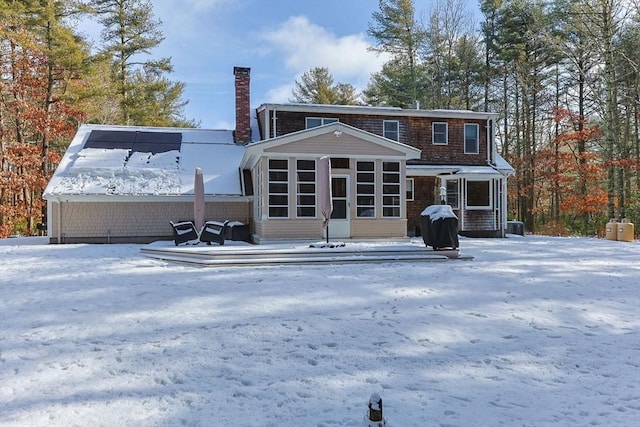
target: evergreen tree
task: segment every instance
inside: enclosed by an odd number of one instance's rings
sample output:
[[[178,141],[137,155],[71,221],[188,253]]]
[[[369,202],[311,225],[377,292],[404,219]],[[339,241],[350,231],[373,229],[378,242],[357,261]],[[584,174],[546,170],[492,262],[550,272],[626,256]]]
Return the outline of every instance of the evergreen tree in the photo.
[[[394,99],[404,99],[403,104],[395,106],[408,107],[414,107],[417,101],[422,98],[420,77],[419,51],[426,41],[426,34],[422,24],[415,18],[415,9],[413,0],[379,0],[379,10],[372,13],[372,21],[368,27],[368,33],[377,43],[371,50],[390,54],[395,65],[390,66],[380,72],[377,76],[377,81],[390,83],[377,88],[369,87],[369,93],[377,92],[381,98]],[[384,89],[389,86],[393,86],[406,94],[399,94],[385,93]],[[400,64],[407,68],[407,73],[399,74],[395,72]],[[394,78],[402,76],[403,84],[397,81],[393,83]],[[377,82],[373,79],[372,84]]]
[[[536,204],[540,201],[536,186],[537,180],[535,167],[537,151],[545,141],[541,138],[542,132],[542,121],[545,106],[549,115],[547,100],[553,96],[549,90],[554,86],[549,84],[550,71],[556,59],[550,35],[550,16],[543,1],[512,0],[504,3],[501,9],[498,24],[499,31],[496,35],[497,57],[503,65],[509,86],[504,95],[511,98],[508,114],[512,115],[511,122],[513,126],[508,143],[512,144],[512,154],[518,159],[515,161],[517,174],[515,179],[518,217],[523,220],[527,229],[535,231],[535,223],[534,212],[541,208]]]
[[[162,120],[171,123],[175,118],[183,124],[182,109],[187,102],[180,101],[184,85],[180,83],[171,84],[160,76],[173,71],[170,58],[152,59],[144,59],[142,55],[147,55],[165,39],[160,29],[161,21],[154,18],[152,6],[149,0],[92,0],[91,4],[102,26],[103,54],[112,58],[113,73],[117,88],[121,111],[120,123],[130,125],[144,125],[148,123],[138,121],[147,116],[143,111],[152,109],[162,100],[168,103],[159,110],[168,115]],[[173,93],[160,96],[155,95],[148,98],[152,105],[146,105],[142,96],[144,86],[148,88],[151,81],[165,83],[153,86],[154,91],[163,88]],[[176,97],[176,89],[181,93]],[[143,87],[136,87],[137,83]]]
[[[399,59],[395,59],[385,63],[379,72],[372,74],[371,78],[367,86],[362,93],[365,104],[369,105],[401,107],[402,108],[422,108],[430,106],[427,99],[424,95],[428,92],[428,88],[431,84],[427,79],[427,74],[422,66],[416,67],[416,76],[414,76],[409,67]],[[414,86],[418,95],[417,100],[412,91],[407,91],[406,88]]]
[[[482,86],[482,66],[478,38],[473,34],[470,14],[466,11],[462,0],[437,0],[434,5],[426,32],[426,37],[424,49],[424,63],[431,82],[429,93],[432,108],[469,108],[478,104],[479,100],[475,94]]]
[[[358,96],[356,90],[352,85],[344,83],[339,83],[334,85],[334,80],[327,67],[316,67],[302,74],[300,81],[296,80],[292,92],[293,97],[289,102],[321,104],[346,105],[354,105],[358,103]]]
[[[507,98],[497,95],[496,83],[504,78],[503,68],[499,66],[496,57],[498,53],[497,41],[498,25],[498,20],[500,19],[501,7],[503,0],[480,0],[480,9],[485,19],[481,24],[481,33],[483,38],[484,50],[484,67],[482,75],[483,79],[484,95],[484,111],[500,111],[504,108],[504,104],[499,104],[498,98]]]
[[[144,70],[136,70],[131,79],[132,84],[131,95],[128,101],[128,109],[131,113],[131,122],[142,123],[149,126],[172,127],[195,127],[197,123],[187,120],[182,114],[182,109],[187,103],[181,99],[185,84],[181,82],[173,82],[158,73]]]
[[[459,108],[470,110],[476,109],[480,105],[483,98],[484,66],[482,59],[482,51],[479,39],[473,36],[464,34],[456,42],[454,46],[454,56],[456,59],[452,77],[454,82],[453,98],[456,100],[455,105]]]

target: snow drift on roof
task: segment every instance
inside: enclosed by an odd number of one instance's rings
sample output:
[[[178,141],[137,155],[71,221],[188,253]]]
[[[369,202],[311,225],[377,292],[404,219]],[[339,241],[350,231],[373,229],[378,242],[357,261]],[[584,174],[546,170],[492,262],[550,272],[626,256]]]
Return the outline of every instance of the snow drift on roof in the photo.
[[[195,167],[199,167],[204,171],[205,195],[242,195],[238,168],[245,148],[233,143],[232,131],[218,130],[176,129],[139,127],[84,125],[78,131],[45,191],[45,196],[60,195],[193,195]],[[144,150],[124,149],[112,144],[111,148],[86,148],[89,135],[96,129],[104,132],[95,134],[100,140],[109,132],[117,132],[116,136],[127,138],[135,134],[144,136]],[[164,143],[159,150],[150,149],[156,139],[154,133]],[[180,135],[181,143],[176,144],[176,136],[165,137],[168,133]]]

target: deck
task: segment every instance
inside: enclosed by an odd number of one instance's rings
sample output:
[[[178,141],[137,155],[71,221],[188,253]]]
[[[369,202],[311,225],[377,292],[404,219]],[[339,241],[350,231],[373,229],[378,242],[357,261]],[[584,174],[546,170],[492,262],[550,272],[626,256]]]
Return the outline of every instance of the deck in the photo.
[[[470,260],[474,257],[461,255],[459,250],[433,250],[415,242],[384,244],[368,242],[346,242],[344,246],[328,247],[320,247],[306,243],[285,243],[258,245],[253,245],[243,242],[226,242],[224,246],[190,245],[174,246],[172,242],[156,242],[141,248],[141,253],[146,256],[163,260],[188,264],[213,267],[234,266],[254,266],[300,264],[331,264],[397,262],[444,262],[452,260]]]

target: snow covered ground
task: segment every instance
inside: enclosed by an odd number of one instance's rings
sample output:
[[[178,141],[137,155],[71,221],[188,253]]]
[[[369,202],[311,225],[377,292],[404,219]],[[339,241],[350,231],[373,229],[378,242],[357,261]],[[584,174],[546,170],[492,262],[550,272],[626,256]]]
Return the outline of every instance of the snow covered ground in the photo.
[[[392,427],[461,426],[637,426],[640,420],[640,244],[595,239],[510,236],[506,239],[460,239],[462,253],[476,257],[473,261],[207,268],[174,264],[141,256],[140,245],[45,245],[41,238],[0,239],[0,426],[145,426],[306,427],[361,426],[370,394],[381,394],[385,418]]]

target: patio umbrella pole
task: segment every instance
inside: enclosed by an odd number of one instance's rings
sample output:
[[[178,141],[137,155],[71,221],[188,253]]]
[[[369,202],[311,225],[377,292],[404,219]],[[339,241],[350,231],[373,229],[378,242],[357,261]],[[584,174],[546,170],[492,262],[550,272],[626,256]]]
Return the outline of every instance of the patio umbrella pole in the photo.
[[[322,156],[318,162],[317,182],[318,200],[319,207],[323,220],[322,225],[326,232],[326,243],[329,244],[329,223],[333,209],[331,185],[331,165],[329,156]]]

